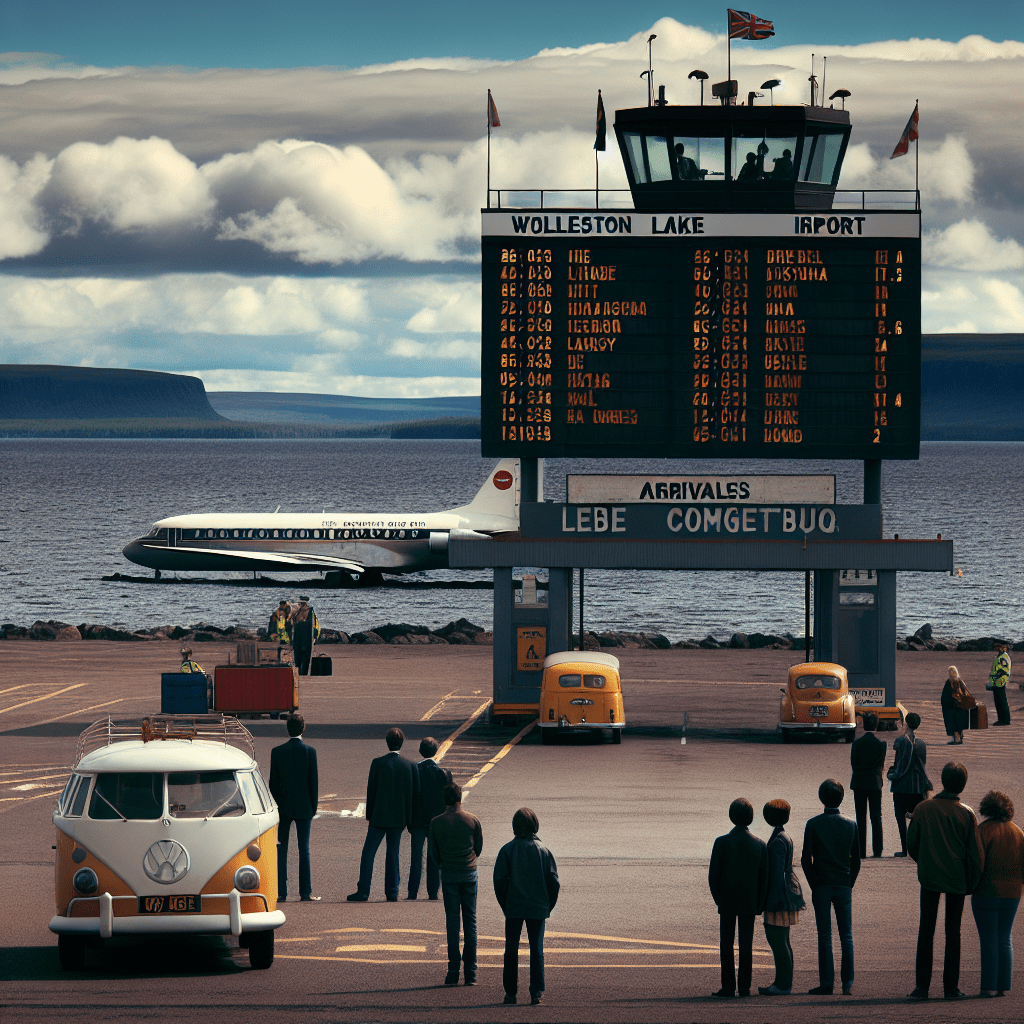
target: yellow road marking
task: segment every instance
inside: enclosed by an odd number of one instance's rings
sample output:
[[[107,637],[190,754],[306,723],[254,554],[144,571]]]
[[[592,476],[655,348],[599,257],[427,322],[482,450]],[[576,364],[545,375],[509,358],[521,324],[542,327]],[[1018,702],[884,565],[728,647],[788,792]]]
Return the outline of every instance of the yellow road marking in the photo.
[[[417,934],[436,935],[438,936],[446,934],[444,932],[419,929],[407,929],[396,928],[392,929],[381,929],[382,932],[387,933],[404,933]]]
[[[447,700],[455,695],[455,691],[452,691],[447,694],[421,717],[420,721],[427,721],[436,713],[441,709]]]
[[[545,938],[569,938],[628,943],[635,943],[649,945],[665,945],[678,948],[693,949],[702,949],[717,950],[719,945],[709,945],[679,942],[664,940],[642,939],[581,933],[567,933],[552,931],[545,931]]]
[[[490,705],[492,701],[488,699],[457,729],[441,744],[435,757],[435,761],[440,762],[444,755],[460,735],[473,725],[482,714]]]
[[[23,803],[51,796],[55,796],[59,794],[63,791],[63,787],[47,792],[41,793],[34,796],[28,797],[4,798],[0,799],[0,803]],[[0,807],[0,813],[3,813],[13,808],[9,807]]]
[[[367,945],[349,945],[336,948],[335,952],[401,952],[422,953],[426,953],[426,946],[378,944],[369,944]]]
[[[290,954],[278,954],[277,959],[292,959],[331,962],[347,962],[379,965],[402,964],[447,964],[447,958],[427,959],[375,959],[354,957],[322,956]],[[563,964],[545,964],[545,969],[561,969],[576,970],[588,968],[598,968],[602,969],[617,968],[633,970],[646,968],[651,969],[719,969],[719,963],[695,964],[686,963],[668,964]],[[480,968],[502,969],[502,965],[483,963]]]
[[[498,754],[489,761],[469,780],[463,786],[463,791],[476,785],[484,775],[494,767],[527,733],[531,731],[538,720],[536,719],[532,721],[501,749]]]
[[[20,783],[36,783],[44,780],[63,777],[63,773],[60,774],[36,776],[34,777],[21,779],[3,780],[0,785],[9,786],[14,786]]]
[[[36,684],[22,684],[1,690],[0,689],[0,694],[3,694],[26,688]]]
[[[150,698],[142,695],[141,697],[116,699],[76,710],[63,715],[50,718],[40,722],[33,723],[32,727],[48,724],[85,712],[108,706],[112,704],[135,700],[150,700]]]
[[[5,708],[0,709],[0,714],[26,706],[70,691],[87,685],[84,683],[79,683],[51,693]]]
[[[321,941],[322,937],[320,936],[304,937],[287,937],[275,936],[275,943],[290,942],[306,942]]]
[[[377,930],[375,929],[360,927],[348,927],[346,928],[325,930],[324,934],[356,933],[357,932],[371,932]]]

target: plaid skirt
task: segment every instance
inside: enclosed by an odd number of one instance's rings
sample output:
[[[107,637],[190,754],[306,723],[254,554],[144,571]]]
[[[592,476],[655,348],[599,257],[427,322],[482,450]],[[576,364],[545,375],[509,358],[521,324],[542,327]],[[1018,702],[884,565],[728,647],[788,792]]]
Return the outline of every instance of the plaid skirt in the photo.
[[[763,924],[779,927],[790,927],[798,923],[799,911],[765,911],[763,914]]]

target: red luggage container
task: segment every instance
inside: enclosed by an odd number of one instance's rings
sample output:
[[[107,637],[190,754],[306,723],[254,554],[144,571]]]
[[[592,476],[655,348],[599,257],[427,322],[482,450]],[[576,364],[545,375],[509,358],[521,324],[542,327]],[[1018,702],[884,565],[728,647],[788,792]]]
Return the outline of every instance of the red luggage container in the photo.
[[[298,709],[299,697],[298,673],[294,666],[281,664],[239,665],[217,666],[215,670],[214,699],[213,710],[236,716],[269,714],[273,715],[288,714]]]

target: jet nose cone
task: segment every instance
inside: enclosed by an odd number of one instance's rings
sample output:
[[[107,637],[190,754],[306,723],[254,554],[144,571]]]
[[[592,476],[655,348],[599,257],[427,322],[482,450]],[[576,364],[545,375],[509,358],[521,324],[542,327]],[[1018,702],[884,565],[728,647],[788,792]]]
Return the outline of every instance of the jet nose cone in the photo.
[[[147,565],[147,561],[144,558],[145,549],[139,540],[134,540],[125,546],[122,551],[123,556],[128,560],[139,565]]]

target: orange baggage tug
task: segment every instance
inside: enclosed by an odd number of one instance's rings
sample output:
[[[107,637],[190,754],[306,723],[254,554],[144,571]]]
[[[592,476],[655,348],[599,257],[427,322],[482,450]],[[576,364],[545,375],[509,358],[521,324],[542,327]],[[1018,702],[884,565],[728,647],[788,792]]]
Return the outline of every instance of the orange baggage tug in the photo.
[[[268,968],[274,960],[274,930],[284,924],[285,914],[277,908],[277,807],[257,767],[251,735],[237,720],[219,715],[153,716],[128,722],[97,721],[80,736],[73,772],[53,814],[56,836],[55,896],[57,912],[48,926],[57,934],[61,965],[66,971],[83,968],[86,945],[116,935],[161,934],[232,934],[248,952],[252,968]]]

